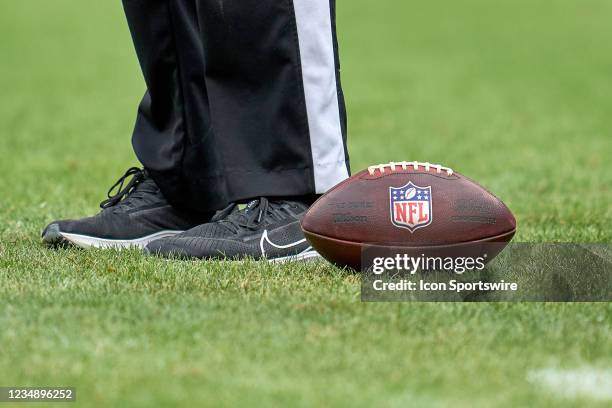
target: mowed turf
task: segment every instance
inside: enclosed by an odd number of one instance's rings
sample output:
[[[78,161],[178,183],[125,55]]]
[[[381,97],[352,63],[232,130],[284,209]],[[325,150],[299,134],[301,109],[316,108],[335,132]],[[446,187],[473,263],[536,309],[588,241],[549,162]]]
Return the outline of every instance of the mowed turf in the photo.
[[[40,246],[39,232],[51,219],[92,215],[111,184],[130,166],[137,163],[130,147],[130,135],[137,104],[145,89],[119,2],[58,0],[5,2],[0,13],[0,385],[76,386],[79,406],[313,406],[607,406],[611,397],[604,392],[612,374],[612,308],[610,304],[361,304],[359,277],[323,263],[271,266],[261,263],[170,262],[146,257],[137,252],[52,250]],[[477,180],[504,200],[515,213],[519,224],[517,241],[611,242],[612,238],[612,147],[612,27],[612,3],[605,1],[393,1],[337,0],[344,84],[349,109],[350,150],[354,171],[374,163],[403,160],[441,162]]]

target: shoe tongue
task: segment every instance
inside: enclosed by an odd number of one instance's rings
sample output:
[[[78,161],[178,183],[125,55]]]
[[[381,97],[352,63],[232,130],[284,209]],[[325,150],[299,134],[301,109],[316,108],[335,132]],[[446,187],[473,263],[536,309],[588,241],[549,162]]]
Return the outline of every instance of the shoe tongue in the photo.
[[[260,200],[256,199],[251,201],[246,205],[245,209],[245,213],[248,213],[259,206],[259,201]]]
[[[157,192],[158,190],[157,184],[152,180],[154,179],[147,178],[141,182],[137,185],[135,190],[148,192],[153,193]]]
[[[136,185],[132,191],[124,197],[126,198],[117,203],[125,208],[133,208],[138,205],[143,203],[143,201],[134,201],[135,196],[143,200],[144,197],[146,203],[150,203],[152,200],[156,200],[157,195],[161,193],[155,182],[151,179],[145,179]]]

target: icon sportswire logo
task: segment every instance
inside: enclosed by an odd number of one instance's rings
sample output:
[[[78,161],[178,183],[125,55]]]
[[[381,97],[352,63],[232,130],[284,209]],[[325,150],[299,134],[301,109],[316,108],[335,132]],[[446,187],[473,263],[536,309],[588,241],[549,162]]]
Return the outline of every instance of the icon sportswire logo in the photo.
[[[262,234],[260,241],[260,246],[262,257],[267,257],[268,253],[275,248],[278,249],[287,249],[295,247],[305,243],[306,239],[304,238],[292,243],[281,245],[274,243],[269,239],[268,234],[267,228]],[[306,252],[312,250],[312,247],[308,246],[305,250],[299,252]],[[266,243],[269,246],[266,249]]]
[[[410,182],[402,187],[389,187],[390,201],[390,211],[391,221],[396,227],[408,229],[411,233],[420,228],[426,227],[431,224],[433,215],[432,208],[432,190],[431,186],[421,187]]]

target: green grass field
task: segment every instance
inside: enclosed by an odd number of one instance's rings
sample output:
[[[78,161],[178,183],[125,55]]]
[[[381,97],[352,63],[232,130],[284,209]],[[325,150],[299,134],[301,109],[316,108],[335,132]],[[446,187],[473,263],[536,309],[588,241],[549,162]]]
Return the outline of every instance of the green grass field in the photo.
[[[71,0],[35,1],[4,1],[0,17],[0,385],[71,385],[77,388],[78,406],[403,406],[429,407],[610,406],[612,374],[612,307],[609,303],[589,304],[502,303],[498,304],[361,304],[359,277],[325,264],[271,266],[260,263],[171,262],[143,257],[139,252],[48,250],[39,243],[40,230],[53,219],[94,214],[108,187],[136,160],[129,144],[133,120],[144,87],[119,2]],[[338,0],[338,22],[345,90],[349,113],[350,151],[354,170],[390,160],[417,160],[443,163],[475,179],[502,198],[516,215],[519,226],[517,241],[612,242],[612,53],[611,2],[603,0],[511,1],[466,0],[462,1]],[[561,381],[550,380],[546,373],[570,373]],[[598,372],[599,386],[588,379]]]

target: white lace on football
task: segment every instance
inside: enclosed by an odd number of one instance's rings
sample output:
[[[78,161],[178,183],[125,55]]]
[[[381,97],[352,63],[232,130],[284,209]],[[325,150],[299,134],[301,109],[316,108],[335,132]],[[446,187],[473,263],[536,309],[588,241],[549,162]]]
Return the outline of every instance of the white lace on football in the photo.
[[[384,164],[374,165],[368,167],[368,171],[370,175],[374,175],[377,169],[382,174],[384,174],[386,169],[390,169],[391,172],[396,171],[396,167],[400,167],[405,170],[411,167],[415,170],[419,170],[419,167],[424,167],[425,171],[429,172],[431,168],[435,169],[437,173],[445,172],[449,176],[453,175],[453,170],[447,167],[443,166],[439,164],[432,164],[428,162],[419,162],[413,161],[409,162],[404,161],[400,162],[392,162]]]

